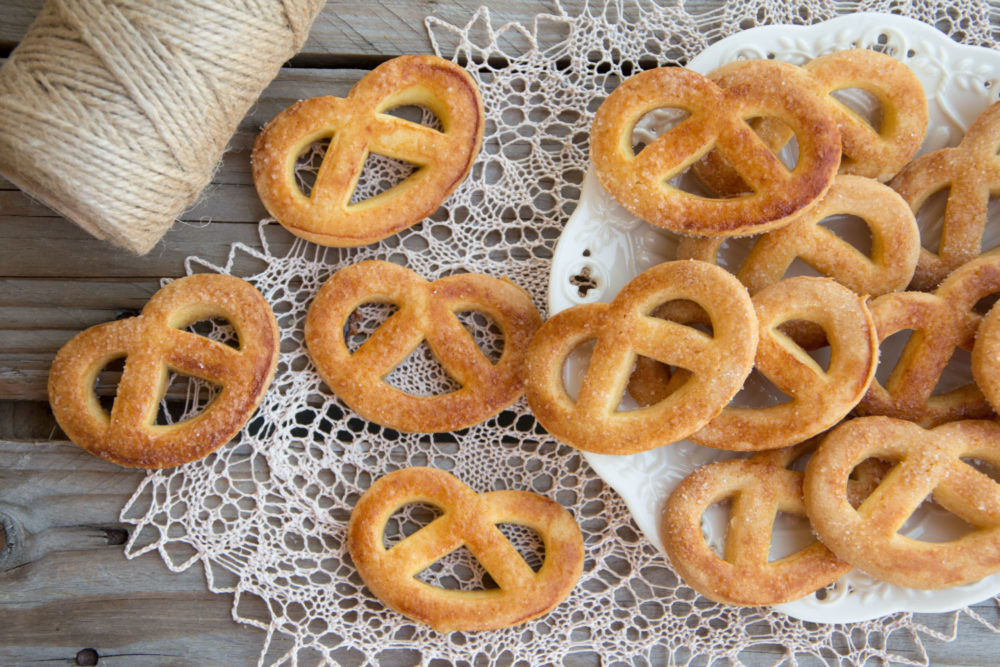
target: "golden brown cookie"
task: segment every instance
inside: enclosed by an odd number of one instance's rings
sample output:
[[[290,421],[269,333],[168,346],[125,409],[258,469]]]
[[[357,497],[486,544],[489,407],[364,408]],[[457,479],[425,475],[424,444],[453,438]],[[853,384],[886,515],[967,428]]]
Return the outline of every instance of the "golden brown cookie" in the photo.
[[[840,558],[882,580],[900,586],[931,589],[967,584],[1000,570],[1000,485],[967,461],[973,458],[1000,467],[1000,425],[991,421],[966,421],[947,423],[928,431],[910,422],[884,417],[870,417],[848,421],[831,432],[807,465],[803,487],[807,512],[819,539]],[[904,536],[899,532],[918,506],[931,495],[936,503],[965,520],[974,530],[956,539],[947,541],[927,541]],[[851,471],[862,461],[873,457],[896,463],[871,495],[855,509],[848,500],[846,488]]]
[[[820,273],[830,277],[860,294],[875,296],[905,288],[910,283],[920,250],[920,234],[913,215],[905,201],[890,188],[871,179],[840,174],[835,180],[826,196],[804,216],[787,226],[761,235],[754,240],[752,248],[735,273],[752,295],[783,278],[795,259],[799,258]],[[872,245],[869,257],[822,224],[827,218],[839,215],[852,215],[861,218],[871,231]],[[714,238],[684,237],[678,245],[678,257],[714,262],[724,239]]]
[[[773,525],[778,512],[805,517],[802,493],[802,473],[787,468],[812,445],[807,444],[760,453],[748,459],[733,459],[702,466],[682,481],[667,499],[662,515],[661,536],[671,563],[687,584],[710,599],[728,604],[754,606],[778,604],[799,599],[831,583],[848,572],[852,567],[839,559],[819,542],[815,541],[789,555],[773,561],[769,559]],[[717,555],[708,544],[702,531],[702,517],[713,504],[731,500],[729,520],[723,556]]]
[[[870,307],[877,329],[880,344],[893,334],[906,330],[913,331],[884,386],[876,379],[856,409],[859,415],[883,415],[914,421],[926,427],[961,419],[992,417],[993,410],[978,387],[971,383],[944,393],[934,393],[942,373],[957,349],[972,350],[977,329],[983,317],[973,309],[981,299],[1000,292],[1000,255],[994,254],[980,257],[964,265],[949,276],[933,294],[921,292],[902,292],[883,295],[872,301]]]
[[[410,55],[387,61],[362,78],[345,98],[321,97],[298,102],[272,119],[256,139],[252,160],[254,180],[259,196],[270,214],[293,233],[321,245],[344,247],[369,244],[396,233],[430,216],[467,175],[480,148],[484,124],[482,101],[472,77],[458,65],[433,55]],[[406,179],[376,196],[354,203],[349,203],[370,152],[417,165],[418,169]],[[295,161],[314,141],[331,140],[309,197],[297,186],[294,175]],[[440,131],[388,114],[394,108],[414,105],[431,110],[442,124]]]
[[[390,608],[443,632],[492,630],[522,623],[547,613],[569,595],[582,573],[584,554],[582,535],[573,517],[560,504],[532,492],[508,490],[477,494],[453,476],[437,469],[416,467],[396,471],[377,480],[361,498],[352,512],[347,531],[347,549],[367,587]],[[418,580],[416,576],[437,560],[464,545],[473,554],[497,584],[495,589],[464,591],[439,588]],[[430,503],[444,514],[387,550],[383,541],[386,523],[396,511],[412,503]],[[537,531],[544,544],[544,562],[536,573],[497,527],[497,523],[522,525]]]
[[[596,111],[591,134],[591,158],[601,184],[618,203],[643,220],[672,231],[708,236],[748,235],[773,229],[791,223],[805,208],[819,199],[829,188],[839,163],[841,148],[838,127],[818,99],[803,92],[800,83],[805,77],[796,67],[772,61],[753,61],[753,83],[723,89],[696,72],[674,66],[645,71],[622,82]],[[753,194],[713,200],[687,193],[668,183],[714,147],[752,188]],[[755,116],[775,116],[792,129],[798,141],[799,161],[790,171],[743,120]],[[647,114],[660,108],[679,108],[691,114],[636,154],[632,145],[633,128]]]
[[[990,106],[974,121],[957,147],[941,149],[913,160],[889,184],[903,196],[915,214],[933,194],[949,188],[940,241],[936,251],[922,249],[911,287],[916,290],[933,290],[949,273],[980,254],[983,235],[987,221],[987,206],[992,195],[1000,194],[1000,101]]]
[[[878,356],[876,330],[864,298],[830,279],[798,277],[781,281],[762,290],[753,297],[760,333],[755,362],[755,368],[791,399],[785,402],[761,408],[727,406],[704,427],[689,437],[695,443],[720,449],[754,451],[783,447],[799,443],[832,427],[847,415],[864,395],[874,377]],[[824,331],[830,347],[830,366],[825,369],[778,327],[790,321],[803,321],[816,324]]]
[[[928,108],[926,96],[918,78],[906,65],[888,55],[865,49],[853,49],[828,54],[810,61],[801,68],[803,76],[795,80],[802,92],[820,99],[840,130],[844,156],[840,160],[839,173],[861,176],[884,182],[893,177],[919,150],[928,127]],[[746,185],[718,153],[713,151],[694,166],[699,178],[714,191],[723,195],[734,195],[746,190]],[[859,89],[871,95],[879,103],[881,119],[877,130],[851,107],[835,97],[834,93],[848,89]],[[727,64],[708,75],[711,80],[724,88],[754,83],[753,61],[742,60]],[[761,117],[751,125],[775,154],[794,136],[792,130],[776,118]]]
[[[430,283],[408,268],[384,261],[366,261],[341,269],[323,285],[309,309],[305,326],[305,342],[321,376],[337,396],[368,420],[405,432],[442,432],[460,429],[480,422],[512,404],[524,391],[524,356],[530,338],[542,321],[527,292],[510,282],[478,274],[455,274]],[[416,396],[389,385],[384,378],[424,341],[448,374],[462,386],[458,390],[440,395]],[[349,316],[364,303],[389,303],[399,307],[353,354],[348,348],[345,331]],[[465,311],[478,311],[492,318],[502,331],[504,340],[503,354],[494,366],[455,314]]]
[[[50,369],[48,387],[50,404],[57,421],[71,440],[94,455],[125,466],[148,468],[172,467],[203,458],[233,438],[259,404],[274,375],[279,349],[279,333],[272,310],[261,294],[247,282],[229,275],[199,274],[175,280],[154,294],[139,316],[101,324],[81,332],[60,349]],[[201,413],[183,422],[159,425],[154,423],[171,371],[221,384],[221,391]],[[97,376],[109,362],[125,357],[125,364],[110,415],[101,407],[93,387]],[[225,318],[233,327],[238,337],[238,349],[185,330],[190,324],[213,318]]]
[[[557,438],[581,450],[608,454],[629,454],[668,444],[687,437],[717,415],[742,385],[751,370],[758,337],[756,316],[745,288],[725,270],[704,262],[678,261],[653,266],[632,280],[610,303],[585,304],[560,312],[544,323],[530,343],[527,364],[527,399],[537,420]],[[649,407],[630,411],[617,410],[636,359],[640,355],[688,371],[684,384],[668,397]],[[713,328],[711,335],[681,324],[656,318],[651,313],[661,304],[676,300],[692,300],[707,312]],[[567,391],[563,377],[563,367],[573,350],[587,341],[597,341],[576,400]]]

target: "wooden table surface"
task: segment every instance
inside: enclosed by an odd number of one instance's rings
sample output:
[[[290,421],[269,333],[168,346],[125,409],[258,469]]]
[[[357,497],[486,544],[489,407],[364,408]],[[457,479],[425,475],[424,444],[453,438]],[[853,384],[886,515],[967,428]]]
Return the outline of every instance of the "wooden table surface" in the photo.
[[[257,221],[265,215],[250,178],[249,150],[258,127],[295,100],[322,94],[343,95],[366,70],[394,55],[432,52],[422,19],[428,14],[463,25],[482,0],[422,1],[393,0],[379,3],[330,3],[317,20],[303,52],[286,67],[242,123],[208,192],[147,256],[137,257],[103,244],[0,178],[0,664],[141,664],[255,664],[265,634],[230,620],[231,597],[208,593],[200,567],[173,575],[155,554],[126,561],[122,548],[130,526],[119,523],[118,513],[144,474],[98,460],[63,440],[46,403],[46,372],[57,349],[78,331],[140,308],[156,289],[160,278],[184,275],[184,259],[193,253],[212,261],[223,261],[233,241],[257,245]],[[978,623],[965,620],[959,642],[924,641],[932,664],[995,664],[1000,638]],[[0,0],[0,58],[6,57],[23,36],[44,0]],[[507,0],[490,4],[496,25],[515,19],[529,24],[536,13],[551,10],[550,4]],[[749,664],[770,664],[781,651],[774,647],[752,652],[745,659]],[[950,633],[950,616],[920,616],[920,620],[944,634]],[[274,252],[290,246],[291,236],[272,226],[269,241]],[[975,609],[996,623],[996,604],[990,600]],[[402,653],[387,660],[395,664],[412,664],[414,655]],[[572,13],[582,0],[563,0],[563,7]],[[899,652],[923,660],[913,649],[900,645]],[[597,656],[581,656],[580,664],[596,664]],[[280,638],[274,642],[274,656],[285,648]]]

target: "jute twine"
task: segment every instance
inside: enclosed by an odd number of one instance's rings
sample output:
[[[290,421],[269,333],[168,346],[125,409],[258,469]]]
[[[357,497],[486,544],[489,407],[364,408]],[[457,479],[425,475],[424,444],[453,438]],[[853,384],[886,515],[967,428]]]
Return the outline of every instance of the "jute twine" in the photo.
[[[66,216],[92,234],[138,253],[148,252],[208,184],[225,147],[244,115],[285,61],[299,50],[323,0],[50,0],[0,72],[0,173],[31,195]]]

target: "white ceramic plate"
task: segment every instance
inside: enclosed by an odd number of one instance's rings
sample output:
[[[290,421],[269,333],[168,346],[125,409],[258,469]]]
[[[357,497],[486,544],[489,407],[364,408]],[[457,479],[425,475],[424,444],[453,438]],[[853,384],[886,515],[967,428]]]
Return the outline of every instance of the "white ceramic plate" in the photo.
[[[773,58],[799,65],[823,54],[853,47],[877,48],[903,61],[918,75],[929,98],[930,126],[921,153],[957,144],[974,118],[997,98],[1000,87],[1000,54],[983,48],[961,46],[926,24],[892,15],[854,14],[811,26],[768,26],[748,30],[716,43],[689,63],[690,68],[705,74],[725,63],[742,58]],[[592,171],[585,178],[580,203],[569,220],[556,248],[550,280],[549,305],[551,314],[582,303],[610,301],[631,278],[655,264],[674,258],[676,243],[671,235],[638,219],[622,208],[602,189]],[[956,609],[1000,593],[1000,574],[976,583],[939,591],[927,591],[890,586],[855,570],[821,595],[775,607],[792,616],[815,622],[856,622],[899,611],[939,612]],[[644,534],[662,550],[658,526],[663,502],[678,482],[699,465],[734,456],[684,441],[639,454],[621,457],[587,454],[588,462],[625,499]],[[942,511],[926,507],[905,527],[908,534],[943,539],[951,528]],[[811,539],[807,524],[790,521],[776,524],[773,555],[789,553]],[[706,517],[704,528],[710,542],[720,541],[725,529],[725,518],[721,512]],[[567,387],[578,385],[584,365],[570,362],[565,372]],[[940,238],[934,222],[920,221],[925,238]],[[995,228],[988,230],[984,248],[1000,244],[1000,231]]]

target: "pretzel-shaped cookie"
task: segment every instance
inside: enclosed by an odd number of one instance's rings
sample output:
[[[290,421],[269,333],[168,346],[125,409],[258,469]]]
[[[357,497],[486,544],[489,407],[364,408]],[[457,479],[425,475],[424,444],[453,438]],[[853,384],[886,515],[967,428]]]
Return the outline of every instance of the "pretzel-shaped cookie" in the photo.
[[[524,392],[523,361],[529,340],[542,321],[528,294],[511,282],[477,274],[452,275],[430,283],[409,269],[385,261],[366,261],[341,269],[322,286],[308,312],[305,327],[306,345],[325,383],[343,400],[366,419],[405,432],[447,432],[479,423],[513,403]],[[463,386],[460,390],[434,396],[414,396],[391,386],[383,379],[424,341],[450,376]],[[399,308],[352,355],[344,336],[348,317],[363,303],[393,303]],[[504,349],[496,366],[485,356],[455,314],[467,310],[482,312],[492,318],[504,333]]]
[[[572,515],[556,502],[531,492],[507,490],[477,494],[453,476],[440,470],[419,467],[399,470],[378,479],[357,503],[348,524],[347,547],[362,579],[371,591],[389,607],[409,617],[424,622],[440,632],[490,630],[519,624],[547,613],[568,596],[582,573],[584,555],[582,535]],[[433,562],[464,545],[470,550],[498,585],[497,589],[465,591],[443,589],[419,581],[416,576]],[[382,542],[386,524],[396,510],[413,503],[429,503],[444,511],[441,516],[387,550]],[[498,523],[522,524],[538,532],[544,544],[544,562],[536,573],[497,527]]]
[[[701,445],[730,450],[754,451],[788,446],[805,440],[828,429],[845,417],[864,395],[873,379],[878,359],[878,351],[875,327],[864,298],[828,278],[797,277],[781,281],[762,290],[753,299],[759,324],[760,336],[754,366],[792,400],[762,408],[728,406],[703,428],[690,436],[691,440]],[[787,335],[779,330],[780,325],[793,320],[802,320],[818,324],[826,334],[831,350],[829,368],[825,370]]]
[[[213,274],[199,274],[175,280],[158,291],[145,306],[140,315],[91,327],[71,339],[59,350],[49,373],[48,392],[53,414],[68,437],[79,446],[104,459],[125,466],[162,469],[201,459],[233,438],[259,404],[274,375],[279,349],[279,333],[272,310],[261,294],[248,283],[236,277]],[[154,424],[171,369],[221,385],[221,391],[201,413],[185,421],[167,425]],[[126,360],[110,416],[101,406],[93,389],[97,376],[109,362],[124,356]],[[237,331],[239,349],[182,329],[196,322],[216,317],[225,318]]]
[[[535,417],[551,434],[579,449],[606,454],[630,454],[678,441],[707,423],[735,395],[752,368],[759,330],[751,301],[739,281],[722,269],[704,262],[682,261],[662,263],[643,272],[622,289],[610,304],[586,304],[562,311],[544,323],[530,343],[527,362],[527,399]],[[682,387],[657,404],[634,411],[616,411],[638,354],[690,372]],[[706,310],[713,326],[713,335],[650,315],[657,306],[676,299],[692,300]],[[563,366],[571,352],[582,343],[596,339],[596,345],[576,400],[571,399],[562,379]]]
[[[915,421],[926,427],[961,419],[990,417],[994,412],[980,390],[972,383],[943,394],[932,395],[939,378],[957,347],[972,351],[977,329],[983,317],[972,309],[979,300],[1000,291],[1000,255],[994,254],[980,257],[964,265],[949,276],[933,294],[918,292],[902,292],[883,295],[872,301],[870,307],[877,329],[880,343],[897,331],[914,330],[884,387],[875,379],[856,410],[860,415],[883,415]]]
[[[292,233],[319,244],[338,247],[367,245],[405,229],[432,214],[466,176],[481,146],[484,123],[482,101],[473,79],[464,69],[435,55],[410,55],[387,61],[362,78],[344,99],[329,96],[300,101],[271,120],[256,139],[252,160],[254,180],[259,196],[270,214]],[[369,153],[376,153],[418,165],[418,171],[386,191],[358,203],[349,203]],[[331,141],[309,197],[300,190],[294,178],[295,161],[313,142],[327,138]],[[415,105],[430,109],[442,123],[441,132],[385,113],[396,107]]]
[[[1000,309],[994,306],[984,318],[977,329],[976,339],[972,351],[972,372],[977,385],[995,411],[1000,407]]]
[[[591,157],[602,186],[625,208],[646,221],[673,231],[708,236],[745,235],[779,227],[792,222],[797,214],[824,195],[833,180],[840,158],[841,145],[836,124],[816,98],[802,93],[799,83],[804,77],[796,67],[771,61],[755,61],[754,71],[757,75],[753,85],[737,85],[724,90],[698,73],[675,67],[648,70],[623,81],[595,113],[591,136]],[[667,183],[715,147],[755,192],[736,198],[708,199],[685,192]],[[775,116],[794,130],[800,153],[797,165],[790,171],[743,120],[755,116]],[[656,139],[636,155],[632,147],[632,134],[637,122],[653,110],[666,107],[687,110],[691,115]]]
[[[710,599],[728,604],[754,606],[777,604],[799,599],[831,583],[848,572],[852,567],[839,559],[818,541],[775,561],[769,561],[773,525],[778,512],[806,516],[802,493],[803,473],[787,469],[812,443],[757,454],[749,459],[731,459],[699,467],[678,485],[666,501],[661,522],[663,544],[671,563],[687,584]],[[708,544],[702,531],[702,517],[710,506],[728,499],[732,501],[723,557],[718,556]]]
[[[966,584],[1000,570],[1000,485],[962,459],[974,458],[1000,467],[1000,425],[991,421],[964,421],[945,424],[928,431],[913,423],[885,417],[870,417],[848,421],[831,432],[811,459],[805,471],[804,489],[806,509],[816,532],[825,545],[841,558],[884,581],[901,586],[930,589]],[[950,542],[929,542],[906,537],[898,532],[913,512],[932,492],[934,501],[975,527],[974,531]],[[845,496],[846,478],[858,463],[872,457],[898,462],[874,491],[855,511]]]
[[[835,180],[826,196],[804,217],[783,228],[766,233],[757,238],[736,274],[752,295],[781,279],[796,258],[800,258],[816,270],[860,294],[877,295],[906,288],[911,280],[920,250],[919,230],[909,206],[892,189],[873,180],[856,176],[840,175]],[[821,224],[828,217],[844,214],[857,216],[865,221],[871,231],[872,240],[871,257],[867,256]],[[682,237],[678,247],[678,257],[715,262],[724,238]]]
[[[1000,101],[990,106],[974,121],[957,147],[941,149],[918,158],[906,166],[889,184],[908,202],[915,214],[933,194],[949,187],[940,242],[936,253],[922,248],[911,289],[931,290],[952,271],[979,254],[987,221],[987,207],[991,195],[1000,194],[1000,158],[997,153],[1000,148]]]
[[[928,109],[927,100],[920,81],[907,66],[890,56],[866,49],[854,49],[831,53],[815,59],[802,66],[794,84],[804,94],[819,99],[840,129],[843,151],[838,172],[886,181],[893,177],[919,150],[928,126]],[[734,195],[746,190],[746,185],[715,151],[695,165],[695,174],[711,189],[723,195]],[[875,97],[880,104],[882,118],[879,131],[845,103],[834,97],[833,93],[844,89],[861,89]],[[752,61],[743,60],[727,64],[708,75],[712,81],[724,88],[753,83],[756,72]],[[754,129],[775,154],[792,139],[793,131],[774,118],[763,117],[753,124]]]

